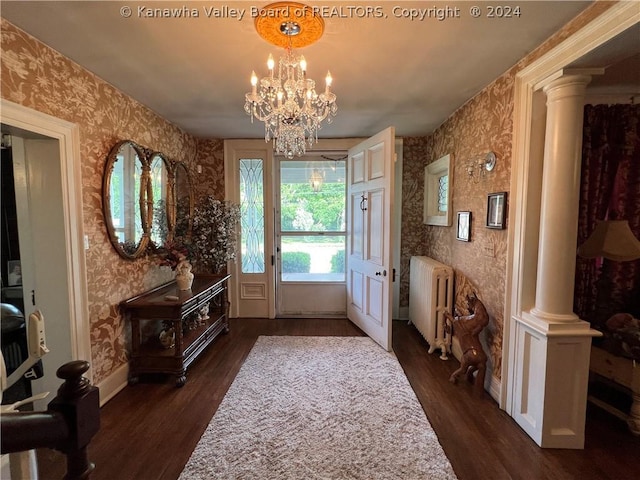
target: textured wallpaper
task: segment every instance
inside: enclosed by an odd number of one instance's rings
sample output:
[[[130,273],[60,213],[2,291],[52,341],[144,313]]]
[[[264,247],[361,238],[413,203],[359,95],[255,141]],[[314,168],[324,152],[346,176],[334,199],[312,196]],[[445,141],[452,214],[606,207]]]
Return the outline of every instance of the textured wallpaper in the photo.
[[[133,262],[122,259],[111,246],[104,223],[101,204],[101,182],[106,157],[111,147],[119,140],[130,139],[150,149],[162,152],[170,159],[185,161],[193,178],[196,198],[206,195],[224,198],[223,141],[196,139],[94,75],[1,18],[2,33],[0,73],[2,77],[1,96],[6,99],[79,125],[81,140],[84,230],[89,239],[90,248],[86,253],[94,382],[101,382],[126,361],[127,328],[117,308],[119,302],[167,280],[167,274],[145,258]],[[484,227],[487,193],[509,190],[511,163],[511,136],[513,112],[513,84],[514,74],[611,6],[610,2],[597,2],[559,32],[453,114],[451,118],[432,134],[404,140],[403,205],[401,257],[401,306],[408,306],[409,263],[411,255],[429,255],[454,267],[460,291],[476,290],[492,316],[487,338],[495,376],[500,374],[505,282],[507,230],[489,230]],[[468,210],[473,214],[471,243],[456,241],[454,228],[425,226],[422,222],[423,184],[424,166],[450,152],[454,161],[452,212]],[[466,164],[491,150],[499,156],[496,169],[477,185],[466,176]],[[201,165],[202,172],[197,174],[196,165]]]
[[[455,271],[456,306],[463,312],[465,305],[464,296],[471,291],[476,292],[485,305],[491,319],[483,339],[494,376],[501,377],[507,257],[508,223],[503,231],[485,228],[488,193],[509,191],[511,179],[514,88],[516,73],[550,50],[613,5],[613,2],[597,2],[590,7],[460,108],[433,133],[420,137],[404,139],[403,160],[403,199],[401,277],[400,306],[408,306],[409,264],[412,255],[426,255],[453,267]],[[422,223],[424,176],[424,167],[446,154],[452,154],[453,169],[452,192],[453,226],[449,227],[429,226]],[[477,182],[467,174],[467,165],[484,157],[489,150],[495,152],[498,160],[495,169]],[[471,242],[456,241],[456,213],[460,211],[472,211]],[[508,209],[511,200],[507,194]]]
[[[407,307],[409,303],[409,291],[410,257],[414,256],[427,255],[427,247],[425,243],[426,225],[423,224],[424,168],[427,163],[427,137],[403,137],[402,203],[401,242],[400,249],[401,253],[400,270],[400,307]]]
[[[486,331],[486,343],[495,371],[499,375],[501,354],[506,265],[507,230],[493,230],[485,227],[487,193],[510,190],[511,140],[513,100],[513,76],[503,76],[469,102],[430,136],[404,139],[403,164],[403,199],[401,279],[401,306],[408,305],[409,262],[412,255],[426,255],[453,267],[455,271],[456,306],[463,312],[466,307],[465,295],[474,290],[484,303],[491,317],[491,322]],[[452,171],[451,178],[453,223],[451,227],[423,225],[424,166],[447,154],[452,154]],[[466,166],[481,159],[489,151],[494,151],[499,159],[493,172],[485,172],[485,177],[469,177]],[[456,241],[456,213],[460,211],[471,211],[471,242]]]
[[[194,189],[197,205],[198,199],[211,194],[220,200],[224,200],[225,195],[224,174],[224,141],[219,139],[197,139],[197,164],[201,169],[201,173],[197,173],[191,178],[194,182]]]
[[[198,176],[196,195],[224,195],[222,140],[197,140],[163,119],[150,110],[68,59],[2,19],[1,24],[1,52],[2,98],[77,124],[80,129],[81,155],[82,167],[84,232],[88,236],[90,248],[86,253],[88,292],[94,382],[98,383],[107,377],[118,367],[127,361],[126,343],[129,330],[119,313],[119,302],[168,280],[167,271],[159,268],[147,258],[131,261],[121,258],[114,250],[109,240],[102,212],[102,175],[107,155],[112,146],[120,140],[129,139],[153,150],[165,153],[169,159],[185,161],[195,179],[195,164],[203,164],[203,174]]]
[[[487,308],[491,318],[490,324],[485,331],[486,341],[495,374],[499,376],[502,345],[502,334],[505,287],[507,240],[507,229],[500,230],[490,229],[485,226],[487,211],[487,194],[495,192],[509,191],[510,180],[512,119],[513,115],[513,76],[507,75],[501,77],[457,112],[427,140],[427,161],[431,162],[448,153],[452,154],[454,166],[452,185],[453,226],[449,227],[426,226],[425,240],[428,255],[453,267],[456,272],[456,306],[465,306],[464,297],[469,289],[463,287],[470,283]],[[470,242],[456,240],[456,214],[460,211],[470,211],[472,215]],[[471,178],[467,170],[468,165],[482,160],[488,151],[493,151],[498,159],[494,170],[480,175],[477,169]]]

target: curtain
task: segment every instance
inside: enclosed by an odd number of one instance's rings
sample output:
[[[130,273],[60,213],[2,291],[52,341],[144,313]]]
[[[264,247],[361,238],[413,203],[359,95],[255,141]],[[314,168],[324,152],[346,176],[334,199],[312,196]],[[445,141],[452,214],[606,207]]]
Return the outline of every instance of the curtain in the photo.
[[[627,220],[634,235],[640,239],[640,105],[586,105],[584,113],[584,120],[580,198],[577,245],[582,244],[594,230],[598,220]],[[640,260],[632,262],[615,262],[604,259],[585,259],[577,256],[575,283],[574,310],[579,317],[591,322],[598,329],[613,313],[626,312],[640,317]]]

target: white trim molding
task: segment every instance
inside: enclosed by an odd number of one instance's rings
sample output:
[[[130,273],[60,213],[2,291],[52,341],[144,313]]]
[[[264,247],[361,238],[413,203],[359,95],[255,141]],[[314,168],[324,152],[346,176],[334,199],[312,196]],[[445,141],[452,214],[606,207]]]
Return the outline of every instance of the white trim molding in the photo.
[[[114,397],[128,385],[129,364],[125,363],[119,367],[106,378],[96,385],[99,389],[100,403],[100,407],[104,406],[106,403]]]
[[[544,180],[544,169],[554,162],[562,168],[575,168],[560,162],[575,161],[561,158],[564,153],[544,142],[548,135],[556,135],[547,131],[548,115],[554,115],[553,121],[573,118],[575,105],[566,103],[550,113],[546,107],[547,96],[541,89],[565,76],[578,73],[566,71],[573,62],[640,22],[640,10],[635,2],[619,2],[550,51],[516,74],[514,92],[514,116],[510,224],[508,245],[503,354],[502,388],[500,404],[541,447],[583,449],[587,385],[591,339],[596,333],[570,311],[570,299],[558,298],[557,291],[568,297],[573,295],[573,272],[560,272],[562,288],[551,291],[547,281],[558,268],[547,250],[555,247],[539,241],[543,229],[549,232],[555,222],[540,200],[563,202],[550,189],[557,189],[549,179]],[[569,244],[575,245],[575,233],[569,224],[565,233],[574,240],[560,242],[565,255],[572,255]],[[569,127],[575,136],[577,124]],[[572,190],[568,201],[574,201]],[[585,93],[576,91],[578,98]],[[570,270],[570,261],[564,266]],[[585,72],[594,75],[599,71]]]
[[[90,328],[84,243],[82,196],[82,186],[79,127],[77,125],[0,98],[0,106],[2,114],[1,122],[9,126],[49,137],[59,141],[62,182],[62,192],[68,280],[70,286],[68,299],[70,315],[69,321],[71,338],[72,358],[91,361]],[[92,380],[91,368],[85,375],[88,379]]]

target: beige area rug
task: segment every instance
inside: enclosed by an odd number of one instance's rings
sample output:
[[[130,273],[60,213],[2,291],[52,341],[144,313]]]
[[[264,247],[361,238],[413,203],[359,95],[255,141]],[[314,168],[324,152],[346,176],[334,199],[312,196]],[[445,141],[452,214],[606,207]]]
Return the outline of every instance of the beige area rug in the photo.
[[[198,444],[180,477],[181,480],[237,479],[291,480],[382,479],[453,479],[457,478],[406,377],[394,354],[386,352],[367,337],[275,337],[260,336]]]

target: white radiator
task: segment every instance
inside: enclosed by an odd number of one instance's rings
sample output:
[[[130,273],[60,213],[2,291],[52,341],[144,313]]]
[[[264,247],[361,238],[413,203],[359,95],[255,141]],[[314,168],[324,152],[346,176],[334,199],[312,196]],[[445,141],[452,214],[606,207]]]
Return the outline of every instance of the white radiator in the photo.
[[[441,350],[440,359],[447,360],[447,353],[451,353],[451,335],[446,333],[444,311],[451,312],[453,299],[453,271],[451,267],[425,256],[412,256],[410,262],[409,322],[415,325],[418,330],[429,344],[429,353],[433,353],[437,349]]]

